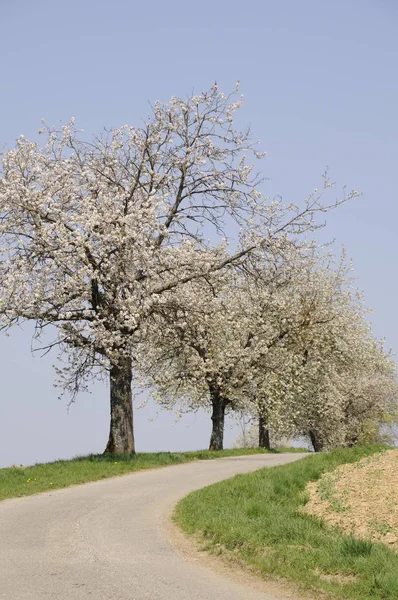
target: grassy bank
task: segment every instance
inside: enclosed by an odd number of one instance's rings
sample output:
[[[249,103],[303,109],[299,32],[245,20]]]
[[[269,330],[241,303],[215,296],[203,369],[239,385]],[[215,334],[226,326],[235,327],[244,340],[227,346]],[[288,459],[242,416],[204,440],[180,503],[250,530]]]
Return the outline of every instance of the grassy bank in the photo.
[[[177,453],[144,453],[133,456],[114,456],[93,455],[67,460],[63,460],[26,467],[13,467],[0,469],[0,501],[9,498],[29,495],[49,490],[126,474],[141,470],[173,465],[199,460],[263,453],[263,449],[229,449],[218,452],[204,450],[200,451]],[[299,451],[294,448],[290,449],[286,448],[277,452]]]
[[[320,597],[359,600],[390,600],[398,598],[398,554],[380,544],[356,539],[328,526],[322,521],[314,517],[300,513],[298,509],[306,502],[308,495],[305,491],[307,483],[318,479],[323,472],[331,471],[340,464],[355,462],[384,448],[379,446],[334,451],[328,454],[312,455],[296,463],[239,476],[193,493],[180,502],[175,511],[175,520],[187,533],[199,535],[208,550],[236,557],[253,566],[264,576],[281,576],[297,583],[307,589],[317,590],[314,597]]]

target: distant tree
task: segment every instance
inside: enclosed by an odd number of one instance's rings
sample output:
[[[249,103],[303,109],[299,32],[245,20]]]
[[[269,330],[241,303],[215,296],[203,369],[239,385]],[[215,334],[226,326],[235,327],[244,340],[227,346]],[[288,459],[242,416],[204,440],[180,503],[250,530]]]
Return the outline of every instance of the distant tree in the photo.
[[[296,431],[309,436],[315,452],[332,447],[353,446],[361,440],[369,422],[382,423],[387,421],[397,414],[398,400],[398,391],[396,377],[396,367],[389,354],[384,350],[382,342],[374,338],[367,320],[367,312],[358,294],[344,286],[325,307],[332,318],[327,319],[310,337],[303,337],[299,342],[298,354],[302,353],[303,361],[296,375],[300,383],[301,393],[293,399],[296,404],[295,415]]]
[[[344,286],[347,281],[347,269],[344,265],[344,261],[335,269],[330,256],[323,256],[319,253],[305,254],[292,266],[293,258],[288,261],[290,275],[279,280],[281,284],[272,289],[266,284],[261,271],[257,274],[250,301],[258,305],[257,315],[261,314],[261,318],[253,327],[255,343],[252,348],[257,350],[249,353],[240,378],[240,393],[245,400],[246,410],[258,423],[258,445],[269,448],[271,443],[269,433],[270,428],[280,437],[296,433],[296,423],[299,418],[305,419],[309,417],[307,408],[308,400],[305,396],[303,384],[311,347],[324,328],[333,321],[351,300],[351,294],[344,293]],[[331,352],[325,349],[325,361],[332,358]],[[280,263],[277,268],[284,270]]]
[[[271,448],[270,429],[276,437],[308,435],[316,452],[329,447],[353,445],[364,439],[370,423],[380,424],[397,421],[398,391],[395,365],[381,343],[373,337],[367,319],[367,310],[362,301],[362,297],[354,286],[350,272],[351,266],[345,264],[344,256],[336,267],[330,257],[321,258],[315,254],[292,266],[292,258],[289,262],[290,276],[280,277],[279,284],[273,288],[261,275],[251,282],[250,303],[256,318],[251,321],[252,341],[237,365],[229,396],[234,404],[247,413],[258,423],[258,445]]]
[[[236,417],[240,427],[241,431],[234,440],[234,447],[241,448],[246,448],[265,447],[259,444],[259,424],[257,420],[247,415],[238,413]],[[291,447],[293,444],[293,437],[277,437],[273,432],[268,430],[269,435],[273,445],[270,445],[270,449],[277,449]]]

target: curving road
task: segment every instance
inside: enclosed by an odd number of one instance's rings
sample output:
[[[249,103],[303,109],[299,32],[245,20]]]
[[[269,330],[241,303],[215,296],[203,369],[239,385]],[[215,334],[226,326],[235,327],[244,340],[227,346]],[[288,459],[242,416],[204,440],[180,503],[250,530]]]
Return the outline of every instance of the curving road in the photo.
[[[262,467],[284,464],[302,458],[300,454],[258,455],[196,462],[128,475],[29,497],[0,502],[0,600],[231,600],[279,600],[290,596],[257,588],[206,567],[200,561],[190,560],[180,553],[170,541],[167,519],[174,504],[190,491],[237,474],[252,471]]]

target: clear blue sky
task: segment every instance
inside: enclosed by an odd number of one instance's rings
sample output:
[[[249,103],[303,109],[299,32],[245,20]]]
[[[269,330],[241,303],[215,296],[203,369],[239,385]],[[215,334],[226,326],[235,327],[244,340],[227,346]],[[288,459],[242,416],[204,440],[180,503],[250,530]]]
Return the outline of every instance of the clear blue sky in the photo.
[[[320,187],[321,174],[327,164],[337,185],[362,190],[363,197],[329,217],[327,236],[346,246],[369,305],[374,309],[373,319],[375,335],[386,337],[388,346],[398,349],[397,298],[397,197],[398,77],[398,2],[394,0],[262,0],[241,2],[154,0],[150,2],[90,0],[65,2],[2,0],[0,10],[1,85],[0,106],[0,146],[12,146],[19,133],[35,138],[43,116],[50,125],[75,117],[78,125],[90,135],[104,127],[137,122],[148,113],[148,102],[208,88],[215,79],[223,90],[230,91],[238,79],[246,101],[239,117],[242,123],[250,123],[268,155],[263,164],[267,195],[281,194],[287,201],[300,201],[313,187]],[[108,422],[107,388],[96,385],[91,396],[82,395],[66,416],[66,400],[59,400],[53,386],[52,358],[31,358],[29,327],[6,338],[0,338],[1,383],[0,394],[0,466],[102,451],[106,441]],[[172,428],[173,417],[165,415],[151,423],[155,409],[150,406],[136,414],[136,434],[138,450],[205,448],[208,441],[209,417],[194,414]]]

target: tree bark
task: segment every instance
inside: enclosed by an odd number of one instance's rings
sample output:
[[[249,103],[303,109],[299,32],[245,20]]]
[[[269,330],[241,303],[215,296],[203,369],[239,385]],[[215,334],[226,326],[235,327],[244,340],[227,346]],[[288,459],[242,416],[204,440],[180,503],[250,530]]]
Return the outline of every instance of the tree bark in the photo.
[[[209,447],[209,450],[223,450],[224,429],[225,419],[225,410],[229,402],[223,398],[219,391],[216,387],[210,386],[210,393],[212,405],[212,429]]]
[[[315,452],[320,452],[324,449],[324,445],[322,440],[315,430],[311,430],[310,429],[309,434],[314,451]]]
[[[106,454],[135,454],[135,448],[133,426],[133,416],[132,393],[132,365],[131,358],[127,357],[122,357],[117,365],[112,365],[110,373],[110,426],[109,439],[105,451]]]
[[[358,443],[359,434],[353,434],[347,441],[347,446],[349,447],[353,447],[357,445]]]
[[[262,448],[266,448],[267,450],[271,450],[269,430],[267,427],[267,420],[265,415],[262,413],[259,417],[259,447]]]

